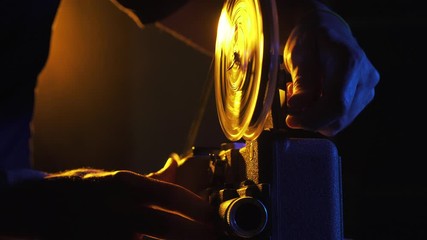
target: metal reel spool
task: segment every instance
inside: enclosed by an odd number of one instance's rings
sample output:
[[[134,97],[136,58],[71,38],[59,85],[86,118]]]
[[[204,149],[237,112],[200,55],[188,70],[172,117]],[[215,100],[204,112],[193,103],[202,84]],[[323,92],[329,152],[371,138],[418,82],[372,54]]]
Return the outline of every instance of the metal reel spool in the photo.
[[[276,83],[279,64],[279,54],[278,25],[276,5],[274,0],[227,0],[224,5],[219,19],[215,50],[215,65],[214,74],[216,103],[219,120],[225,136],[233,142],[241,139],[250,140],[256,139],[264,129],[265,122],[270,111],[276,89]]]

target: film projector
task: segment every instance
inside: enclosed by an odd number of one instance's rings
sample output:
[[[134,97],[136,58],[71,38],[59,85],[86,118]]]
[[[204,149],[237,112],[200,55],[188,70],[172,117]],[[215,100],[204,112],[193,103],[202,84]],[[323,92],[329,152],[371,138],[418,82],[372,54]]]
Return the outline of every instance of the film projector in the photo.
[[[231,141],[212,149],[201,149],[194,147],[192,153],[183,162],[177,174],[177,182],[204,197],[218,209],[219,221],[219,228],[224,239],[303,240],[328,239],[343,239],[340,157],[335,146],[330,140],[322,138],[294,137],[285,126],[286,109],[280,98],[280,86],[284,85],[284,71],[280,66],[280,62],[277,11],[274,0],[227,0],[224,4],[218,23],[215,53],[214,82],[217,111],[220,124],[225,135]]]

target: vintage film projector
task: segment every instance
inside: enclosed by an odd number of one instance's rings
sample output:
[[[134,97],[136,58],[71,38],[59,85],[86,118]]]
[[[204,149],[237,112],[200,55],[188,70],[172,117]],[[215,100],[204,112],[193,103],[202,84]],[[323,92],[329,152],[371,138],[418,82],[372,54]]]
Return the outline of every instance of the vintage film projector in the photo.
[[[308,240],[323,239],[343,239],[340,157],[334,144],[328,139],[313,137],[295,137],[285,125],[285,109],[280,100],[280,86],[284,84],[284,70],[280,68],[280,62],[277,12],[274,0],[227,0],[224,4],[218,24],[215,54],[214,82],[217,111],[220,123],[224,133],[231,142],[222,144],[220,148],[204,149],[194,148],[190,156],[183,160],[177,175],[177,182],[205,197],[218,209],[223,239]]]

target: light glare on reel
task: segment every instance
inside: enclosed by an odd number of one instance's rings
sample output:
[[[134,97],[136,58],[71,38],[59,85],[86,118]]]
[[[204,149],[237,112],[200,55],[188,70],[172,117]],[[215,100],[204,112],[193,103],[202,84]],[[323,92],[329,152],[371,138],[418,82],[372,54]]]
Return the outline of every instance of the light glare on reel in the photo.
[[[271,106],[276,88],[276,82],[278,67],[278,43],[277,16],[275,5],[269,1],[247,0],[229,0],[224,4],[218,24],[215,52],[215,68],[214,72],[216,104],[219,120],[224,133],[229,140],[236,141],[241,139],[250,140],[256,139],[264,128],[264,124]]]

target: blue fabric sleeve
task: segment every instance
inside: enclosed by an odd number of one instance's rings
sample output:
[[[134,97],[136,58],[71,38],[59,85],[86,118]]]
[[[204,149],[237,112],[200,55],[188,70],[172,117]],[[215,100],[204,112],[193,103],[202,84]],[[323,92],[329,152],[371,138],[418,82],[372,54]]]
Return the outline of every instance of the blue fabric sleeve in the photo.
[[[44,178],[44,177],[48,175],[46,172],[44,172],[32,169],[17,169],[15,170],[0,170],[0,190],[2,190],[24,181],[33,180],[40,180]]]

